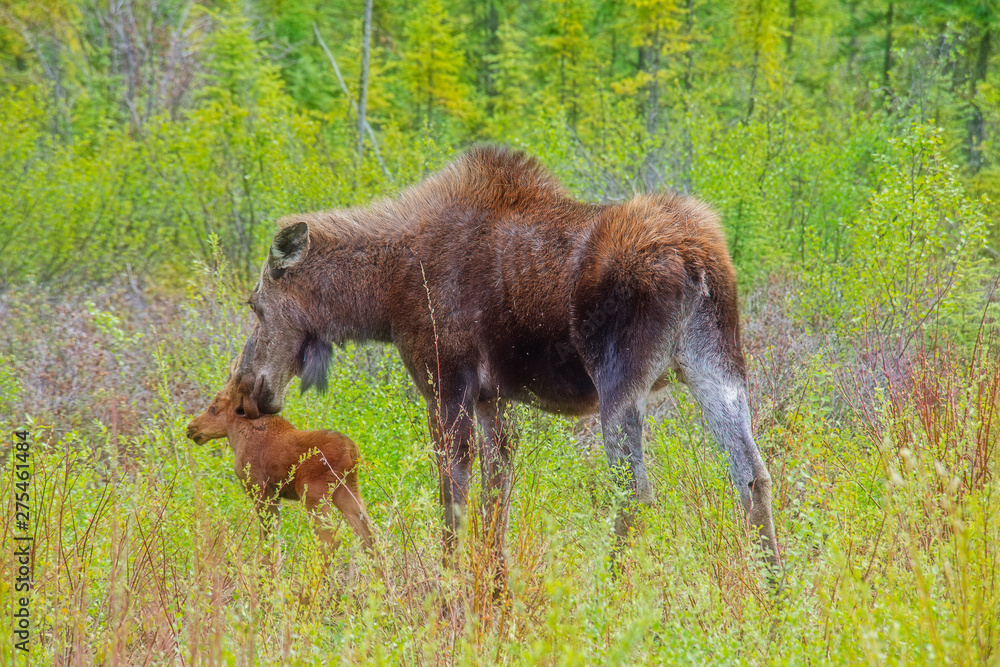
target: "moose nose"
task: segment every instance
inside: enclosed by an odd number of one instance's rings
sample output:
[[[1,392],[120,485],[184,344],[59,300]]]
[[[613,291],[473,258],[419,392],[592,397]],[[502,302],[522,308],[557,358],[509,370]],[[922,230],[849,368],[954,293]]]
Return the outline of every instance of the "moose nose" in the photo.
[[[240,387],[240,392],[242,399],[239,407],[243,410],[246,417],[250,419],[257,419],[260,415],[260,409],[259,402],[264,383],[264,378],[262,374],[255,378],[248,375],[244,380]]]
[[[234,384],[240,394],[246,395],[252,390],[254,378],[253,376],[240,373],[236,375]]]

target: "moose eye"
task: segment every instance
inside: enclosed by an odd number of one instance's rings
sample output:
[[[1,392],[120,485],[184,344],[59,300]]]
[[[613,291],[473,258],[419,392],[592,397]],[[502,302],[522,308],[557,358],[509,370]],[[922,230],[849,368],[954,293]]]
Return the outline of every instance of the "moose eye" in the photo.
[[[263,321],[264,319],[262,310],[251,301],[248,300],[247,302],[250,307],[251,311],[257,316],[258,320]]]

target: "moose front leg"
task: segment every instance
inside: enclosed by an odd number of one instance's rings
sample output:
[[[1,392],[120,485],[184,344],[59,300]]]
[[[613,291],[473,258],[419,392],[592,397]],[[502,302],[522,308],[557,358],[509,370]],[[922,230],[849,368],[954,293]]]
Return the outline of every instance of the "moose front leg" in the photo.
[[[483,531],[492,562],[491,566],[494,572],[494,596],[500,595],[506,588],[506,567],[504,553],[504,543],[508,526],[515,433],[515,426],[508,413],[509,402],[501,400],[477,402],[476,410],[478,419],[483,432],[483,446],[480,455],[483,494],[482,509]]]
[[[462,403],[440,404],[432,401],[429,406],[429,416],[430,428],[435,445],[438,465],[441,501],[444,512],[444,566],[449,567],[453,564],[459,531],[464,520],[467,505],[471,459],[471,440],[473,433],[473,421],[471,413]]]

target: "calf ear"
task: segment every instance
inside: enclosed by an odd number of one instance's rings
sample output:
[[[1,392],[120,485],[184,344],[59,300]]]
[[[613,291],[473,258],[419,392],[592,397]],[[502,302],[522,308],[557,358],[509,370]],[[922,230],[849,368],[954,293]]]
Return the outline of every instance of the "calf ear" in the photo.
[[[305,342],[301,351],[301,368],[300,373],[302,393],[313,387],[322,393],[328,389],[328,369],[332,356],[332,345],[310,335]]]
[[[310,243],[308,227],[307,222],[300,222],[284,228],[275,235],[269,252],[268,263],[271,278],[278,279],[284,275],[285,271],[299,262],[306,256]]]

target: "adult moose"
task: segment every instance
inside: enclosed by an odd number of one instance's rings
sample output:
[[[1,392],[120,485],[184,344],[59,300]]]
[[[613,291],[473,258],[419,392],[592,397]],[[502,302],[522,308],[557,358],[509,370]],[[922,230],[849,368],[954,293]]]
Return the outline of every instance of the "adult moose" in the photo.
[[[293,215],[283,220],[249,301],[258,321],[245,344],[236,380],[247,417],[280,411],[290,378],[300,376],[303,388],[325,389],[332,344],[350,339],[392,342],[427,403],[438,456],[445,521],[446,554],[451,552],[466,503],[476,417],[484,434],[481,464],[486,507],[497,521],[491,544],[501,559],[512,456],[512,428],[505,409],[507,401],[525,401],[551,412],[581,415],[599,411],[608,461],[637,503],[652,503],[652,493],[641,451],[646,397],[675,377],[686,383],[701,407],[716,441],[728,452],[731,478],[772,568],[781,564],[771,513],[771,479],[752,437],[738,315],[735,274],[716,215],[698,201],[680,196],[643,195],[621,204],[595,205],[574,201],[532,157],[498,147],[478,147],[395,199],[375,202],[370,207]],[[620,511],[615,530],[624,539],[635,519],[631,502]]]

